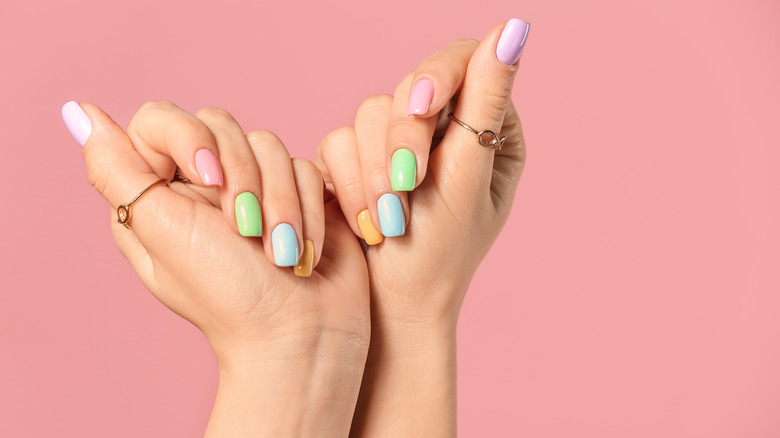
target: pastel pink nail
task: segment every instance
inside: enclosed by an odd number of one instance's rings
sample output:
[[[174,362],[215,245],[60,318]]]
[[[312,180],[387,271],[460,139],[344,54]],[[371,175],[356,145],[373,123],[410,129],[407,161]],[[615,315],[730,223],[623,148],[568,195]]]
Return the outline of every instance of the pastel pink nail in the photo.
[[[71,134],[78,143],[82,146],[84,145],[91,134],[92,128],[91,121],[78,103],[74,101],[68,101],[62,108],[62,117]]]
[[[513,65],[518,61],[523,50],[530,28],[530,24],[520,19],[510,19],[507,23],[501,35],[497,44],[496,53],[497,58],[502,62],[508,65]]]
[[[223,177],[219,162],[215,154],[208,149],[199,149],[195,154],[195,165],[199,175],[206,186],[220,186],[223,182]]]
[[[434,90],[433,82],[429,79],[421,79],[414,85],[409,98],[408,115],[417,114],[425,114],[429,109],[433,98]]]

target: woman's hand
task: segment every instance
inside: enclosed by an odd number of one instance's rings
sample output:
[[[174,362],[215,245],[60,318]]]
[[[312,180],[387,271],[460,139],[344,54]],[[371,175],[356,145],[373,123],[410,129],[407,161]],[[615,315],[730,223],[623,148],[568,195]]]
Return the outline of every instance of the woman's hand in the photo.
[[[149,102],[136,114],[126,134],[109,116],[93,105],[70,102],[63,109],[63,117],[76,138],[82,143],[90,182],[116,210],[158,179],[172,180],[177,167],[192,184],[178,182],[153,188],[132,207],[132,231],[112,219],[112,230],[118,246],[144,283],[162,303],[201,329],[215,350],[220,365],[220,385],[207,436],[275,435],[344,436],[349,429],[367,353],[370,327],[367,269],[360,246],[334,202],[324,198],[321,174],[312,163],[302,159],[291,159],[282,143],[271,133],[258,131],[245,135],[234,119],[222,110],[206,109],[192,115],[167,102]]]
[[[371,285],[372,338],[367,367],[352,433],[370,436],[447,436],[455,434],[455,331],[459,309],[472,276],[507,219],[525,160],[526,152],[520,122],[509,95],[529,26],[520,20],[512,20],[493,29],[481,44],[473,40],[458,40],[426,60],[398,86],[394,96],[376,96],[365,101],[356,114],[355,127],[336,130],[325,138],[318,151],[318,163],[329,187],[333,188],[352,230],[369,244],[365,252]],[[448,112],[477,130],[487,130],[507,136],[500,151],[480,145],[476,134],[453,122],[446,125]]]

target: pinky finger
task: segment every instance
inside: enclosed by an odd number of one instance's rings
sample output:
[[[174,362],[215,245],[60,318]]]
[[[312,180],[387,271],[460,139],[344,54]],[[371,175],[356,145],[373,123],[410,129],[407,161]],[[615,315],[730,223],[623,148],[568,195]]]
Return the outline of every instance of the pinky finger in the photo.
[[[295,276],[309,277],[319,261],[321,256],[325,230],[324,219],[323,181],[321,173],[314,164],[304,158],[292,158],[292,164],[296,188],[300,204],[302,221],[302,232],[304,244],[298,263],[294,268]]]

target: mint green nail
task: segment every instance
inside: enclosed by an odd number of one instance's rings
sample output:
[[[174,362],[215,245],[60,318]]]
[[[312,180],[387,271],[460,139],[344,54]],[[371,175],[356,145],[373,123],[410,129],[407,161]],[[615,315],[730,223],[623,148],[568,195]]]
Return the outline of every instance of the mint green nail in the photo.
[[[416,157],[409,149],[398,149],[393,153],[391,164],[391,184],[393,191],[411,191],[415,188],[416,174]]]
[[[235,202],[235,209],[236,223],[240,233],[243,236],[253,236],[258,237],[262,235],[262,217],[258,200],[254,194],[250,192],[243,192],[236,197]]]

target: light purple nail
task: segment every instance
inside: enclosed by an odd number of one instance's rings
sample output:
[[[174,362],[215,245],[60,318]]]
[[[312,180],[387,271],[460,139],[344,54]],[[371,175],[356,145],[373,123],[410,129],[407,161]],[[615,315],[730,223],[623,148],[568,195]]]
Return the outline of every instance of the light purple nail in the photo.
[[[502,62],[508,65],[514,65],[518,60],[523,50],[530,28],[530,24],[520,19],[510,19],[507,23],[499,39],[496,50],[496,56]]]
[[[74,101],[68,101],[62,108],[62,117],[71,134],[80,145],[84,146],[91,133],[92,129],[91,121],[78,103]]]

